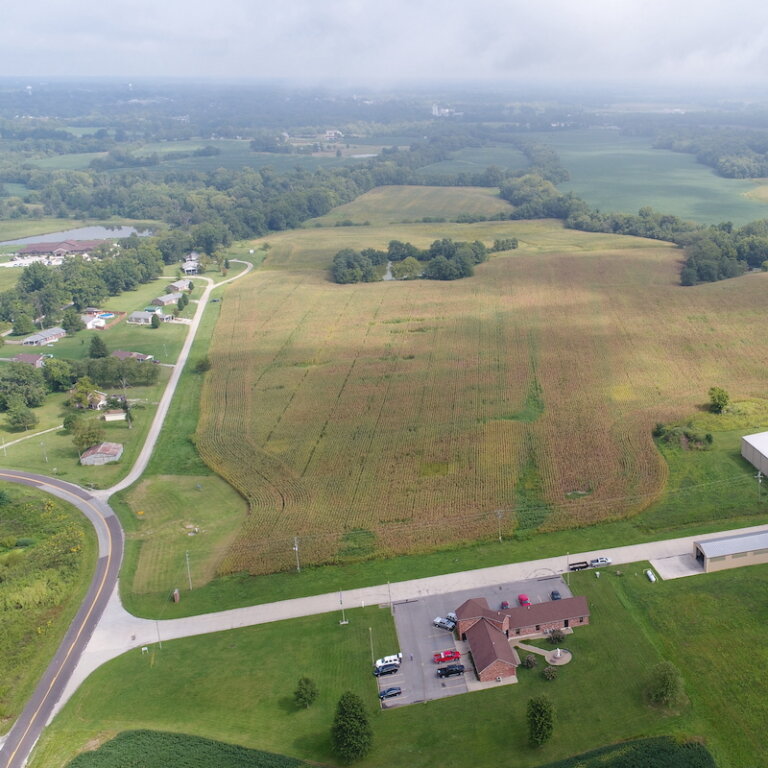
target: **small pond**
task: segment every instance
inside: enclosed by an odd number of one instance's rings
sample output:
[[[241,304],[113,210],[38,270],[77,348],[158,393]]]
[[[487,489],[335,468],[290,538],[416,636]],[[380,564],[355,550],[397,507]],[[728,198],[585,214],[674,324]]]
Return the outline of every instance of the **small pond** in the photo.
[[[136,233],[139,237],[153,234],[149,231],[138,231],[134,227],[126,226],[107,227],[101,226],[88,226],[69,230],[43,234],[12,240],[0,242],[0,245],[26,245],[36,243],[49,243],[70,240],[92,240],[116,238],[124,238]]]

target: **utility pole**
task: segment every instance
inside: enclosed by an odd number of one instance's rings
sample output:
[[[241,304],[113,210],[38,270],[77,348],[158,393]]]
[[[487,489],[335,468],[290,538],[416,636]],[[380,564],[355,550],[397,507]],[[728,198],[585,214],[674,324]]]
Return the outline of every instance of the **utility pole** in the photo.
[[[373,628],[369,627],[369,637],[371,656],[371,663],[373,664],[375,663],[375,659],[373,647],[372,633],[372,629]]]
[[[757,496],[758,504],[761,500],[761,487],[763,476],[760,470],[755,477],[758,481],[757,490]]]
[[[190,566],[189,551],[186,551],[185,554],[186,566],[187,574],[188,578],[189,590],[192,591],[192,584]]]
[[[46,449],[45,442],[41,442],[41,445],[44,459],[47,464],[48,462],[47,452]]]
[[[349,623],[345,617],[345,610],[343,604],[343,599],[342,592],[343,591],[339,590],[339,599],[341,608],[342,618],[339,623],[342,625],[346,625]]]
[[[566,560],[565,581],[567,586],[569,586],[569,575],[570,571],[569,564],[569,551],[566,556]]]
[[[496,510],[496,514],[498,521],[498,539],[501,544],[502,541],[501,522],[504,515],[503,510]]]
[[[293,551],[295,552],[296,562],[296,568],[297,572],[301,572],[299,553],[299,537],[295,535],[294,540]]]

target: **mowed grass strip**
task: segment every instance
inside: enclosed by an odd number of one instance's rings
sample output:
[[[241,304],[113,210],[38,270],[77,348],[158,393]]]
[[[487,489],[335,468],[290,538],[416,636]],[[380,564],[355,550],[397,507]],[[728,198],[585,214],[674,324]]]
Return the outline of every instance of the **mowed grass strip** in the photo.
[[[247,511],[246,503],[233,488],[216,475],[192,476],[148,476],[130,490],[126,498],[137,517],[135,529],[127,534],[128,538],[136,540],[141,549],[132,583],[132,591],[138,593],[166,591],[170,593],[174,588],[189,588],[185,561],[189,556],[189,574],[193,587],[206,583],[214,577],[218,566],[218,561],[228,549]]]
[[[650,436],[653,423],[687,416],[700,407],[712,382],[744,397],[764,392],[766,343],[757,323],[768,274],[686,289],[677,284],[679,251],[659,242],[564,231],[558,222],[489,222],[472,225],[422,225],[304,230],[273,237],[263,272],[230,288],[216,330],[203,391],[197,446],[205,461],[247,497],[252,513],[222,570],[262,572],[292,567],[292,537],[299,534],[306,562],[331,562],[344,551],[348,531],[370,531],[370,555],[414,551],[496,535],[498,508],[517,527],[517,506],[531,508],[531,496],[547,506],[544,513],[527,512],[525,527],[545,530],[590,525],[636,513],[661,497],[668,471]],[[325,276],[334,252],[343,245],[384,247],[393,236],[423,246],[440,236],[491,241],[505,235],[518,236],[522,246],[477,267],[475,277],[460,281],[333,285]]]
[[[348,610],[349,625],[339,627],[337,613],[163,643],[142,656],[138,648],[97,670],[70,701],[43,737],[31,766],[57,768],[87,744],[98,744],[121,730],[146,727],[193,734],[314,761],[336,764],[330,749],[329,732],[338,695],[346,689],[362,695],[371,713],[375,737],[374,751],[362,764],[369,766],[407,765],[422,768],[433,767],[436,753],[447,768],[471,764],[484,768],[498,765],[500,754],[514,755],[514,766],[529,768],[630,738],[668,734],[690,737],[709,732],[712,728],[693,707],[671,714],[647,706],[644,691],[650,668],[664,657],[641,611],[628,610],[614,575],[607,573],[598,582],[591,573],[571,580],[575,592],[588,594],[592,615],[591,626],[578,628],[563,644],[573,652],[573,661],[560,669],[557,681],[545,681],[540,669],[520,669],[518,684],[379,712],[375,684],[371,672],[371,639],[375,658],[398,649],[392,621],[385,607]],[[557,719],[553,739],[540,750],[528,747],[525,711],[529,697],[544,693],[556,701]],[[305,674],[317,682],[321,697],[310,709],[297,711],[290,698],[298,679]],[[687,679],[689,694],[717,695],[711,676]],[[638,567],[621,581],[636,580],[638,593],[651,588]],[[430,658],[413,660],[424,665],[424,674],[434,674],[434,663]]]

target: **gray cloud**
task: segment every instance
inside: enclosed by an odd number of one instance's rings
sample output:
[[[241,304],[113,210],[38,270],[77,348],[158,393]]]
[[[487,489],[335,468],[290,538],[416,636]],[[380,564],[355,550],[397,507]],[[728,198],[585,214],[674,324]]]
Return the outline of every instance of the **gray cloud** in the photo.
[[[193,0],[104,0],[99,4],[77,0],[30,0],[4,8],[0,39],[0,73],[7,75],[193,76],[300,79],[312,82],[491,79],[558,82],[587,81],[617,82],[621,80],[715,84],[761,82],[768,58],[768,6],[755,0],[732,0],[726,9],[721,0],[590,0],[580,3],[569,0],[372,0],[287,0],[267,3],[262,0],[220,0],[214,3]]]

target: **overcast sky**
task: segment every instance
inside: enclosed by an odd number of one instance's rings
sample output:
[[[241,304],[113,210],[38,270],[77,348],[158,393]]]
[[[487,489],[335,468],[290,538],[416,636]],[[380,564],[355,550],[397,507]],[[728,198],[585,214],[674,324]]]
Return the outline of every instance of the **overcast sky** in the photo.
[[[66,0],[4,0],[0,25],[0,76],[102,75],[129,78],[156,76],[276,78],[333,84],[437,80],[477,80],[686,84],[761,83],[768,71],[768,3],[757,0],[539,0],[271,0]]]

